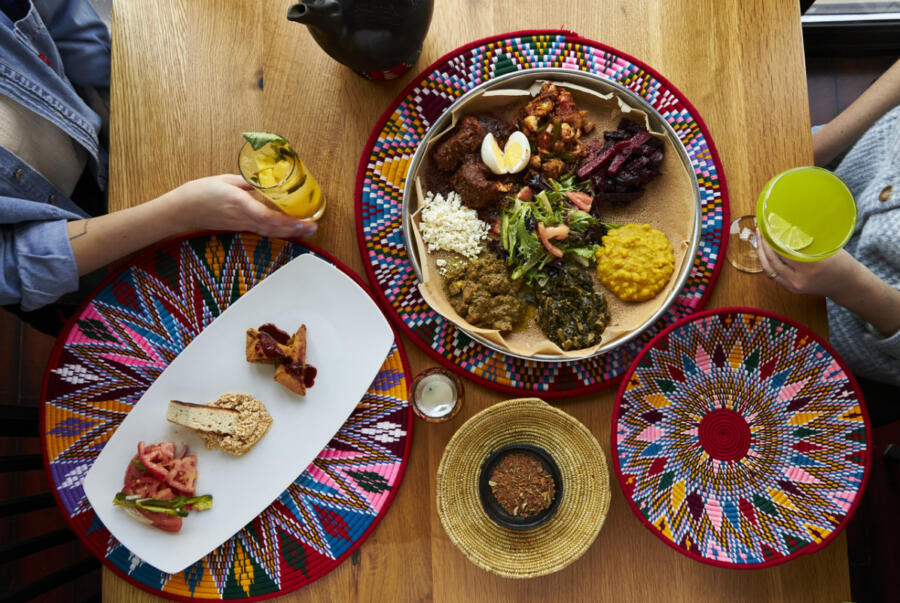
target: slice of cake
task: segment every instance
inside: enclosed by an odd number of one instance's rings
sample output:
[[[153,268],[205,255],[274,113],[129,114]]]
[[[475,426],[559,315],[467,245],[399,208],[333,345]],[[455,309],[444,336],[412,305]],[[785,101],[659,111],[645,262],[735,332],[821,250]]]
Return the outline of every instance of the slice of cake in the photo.
[[[283,342],[264,329],[264,324],[259,330],[251,328],[247,329],[246,334],[246,358],[248,362],[255,363],[259,363],[276,364],[285,361],[289,356],[291,352],[291,348],[287,339]]]
[[[232,434],[225,434],[197,431],[198,435],[204,440],[208,449],[217,447],[229,454],[237,456],[243,455],[250,451],[267,432],[273,421],[264,404],[249,394],[231,393],[224,394],[209,405],[218,409],[230,409],[238,413],[239,417],[236,431]]]
[[[301,325],[290,340],[290,351],[285,362],[277,366],[274,378],[280,384],[301,396],[305,396],[307,388],[313,385],[316,374],[316,369],[306,364],[306,325]]]
[[[201,432],[224,434],[234,434],[238,431],[239,412],[232,409],[203,405],[172,400],[169,404],[166,415],[166,419],[171,422]]]
[[[274,364],[276,367],[274,380],[298,395],[305,396],[306,390],[313,386],[317,372],[316,368],[306,363],[306,325],[301,325],[294,334],[290,336],[270,323],[265,323],[257,329],[249,328],[246,332],[246,358],[248,362]]]

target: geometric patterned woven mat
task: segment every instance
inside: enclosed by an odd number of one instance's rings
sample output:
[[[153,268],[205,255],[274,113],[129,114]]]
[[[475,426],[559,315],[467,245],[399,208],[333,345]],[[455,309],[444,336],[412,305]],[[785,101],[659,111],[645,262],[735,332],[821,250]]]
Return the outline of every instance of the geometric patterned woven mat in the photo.
[[[664,330],[639,356],[622,383],[614,413],[612,452],[616,473],[624,493],[637,517],[666,544],[699,561],[732,568],[758,568],[774,565],[824,547],[846,525],[863,495],[868,472],[871,445],[867,414],[859,389],[845,364],[823,340],[802,325],[763,310],[747,308],[729,308],[698,313]]]
[[[377,299],[393,322],[418,346],[443,365],[484,386],[514,394],[536,393],[548,398],[583,394],[611,385],[620,379],[634,358],[661,328],[701,308],[717,277],[724,255],[729,218],[726,188],[722,168],[708,132],[695,108],[667,80],[639,61],[602,44],[578,37],[570,32],[519,32],[478,41],[449,53],[427,68],[394,100],[374,128],[362,154],[357,177],[356,212],[360,251]],[[402,196],[410,160],[426,131],[457,98],[484,81],[516,70],[555,67],[590,72],[623,85],[646,100],[670,124],[686,148],[699,188],[701,203],[701,231],[698,252],[683,290],[660,320],[640,336],[604,355],[579,361],[550,363],[518,359],[495,351],[475,341],[430,308],[418,292],[416,275],[405,247],[401,219]]]
[[[269,597],[295,590],[330,572],[358,547],[387,511],[403,477],[411,443],[412,413],[407,400],[409,372],[402,346],[396,341],[363,400],[321,453],[272,504],[225,543],[180,573],[169,575],[142,561],[116,540],[98,519],[84,495],[82,480],[115,429],[156,378],[183,348],[235,300],[275,270],[299,255],[311,253],[333,263],[367,289],[353,273],[329,255],[302,244],[245,233],[220,233],[178,238],[149,249],[113,276],[92,296],[57,341],[45,378],[42,422],[48,474],[59,504],[74,531],[94,554],[123,578],[150,592],[176,599],[240,599]]]

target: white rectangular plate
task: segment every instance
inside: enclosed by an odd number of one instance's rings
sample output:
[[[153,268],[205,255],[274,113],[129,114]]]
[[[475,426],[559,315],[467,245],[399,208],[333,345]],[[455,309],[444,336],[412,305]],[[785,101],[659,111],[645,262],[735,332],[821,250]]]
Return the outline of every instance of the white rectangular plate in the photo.
[[[165,572],[175,573],[191,565],[231,537],[267,507],[310,464],[347,419],[372,382],[388,354],[394,337],[391,328],[375,303],[352,279],[330,264],[307,253],[288,263],[249,290],[198,335],[159,376],[113,434],[84,480],[83,488],[97,515],[116,538],[142,560]],[[140,523],[112,504],[113,496],[121,490],[128,462],[135,455],[138,441],[186,443],[197,457],[197,494],[212,494],[215,502],[209,511],[189,513],[179,534],[170,534]],[[168,422],[165,418],[168,402],[173,399],[204,404],[226,393],[248,393],[264,403],[274,420],[268,432],[250,452],[239,458],[216,449],[208,451],[193,431]],[[318,369],[316,382],[303,398],[273,381],[274,366],[248,363],[245,358],[245,330],[265,323],[271,323],[292,334],[302,323],[307,325],[307,361]]]

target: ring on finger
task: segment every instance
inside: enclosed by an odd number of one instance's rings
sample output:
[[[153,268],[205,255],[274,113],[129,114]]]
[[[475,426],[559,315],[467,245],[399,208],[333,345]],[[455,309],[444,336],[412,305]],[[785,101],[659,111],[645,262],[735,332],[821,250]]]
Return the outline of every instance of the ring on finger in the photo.
[[[779,277],[779,273],[777,271],[773,271],[767,275],[770,279],[775,280]]]

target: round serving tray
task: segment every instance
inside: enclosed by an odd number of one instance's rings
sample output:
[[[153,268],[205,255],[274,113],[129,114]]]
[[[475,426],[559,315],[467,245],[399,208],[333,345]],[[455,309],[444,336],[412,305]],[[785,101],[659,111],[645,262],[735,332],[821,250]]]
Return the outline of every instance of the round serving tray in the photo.
[[[617,383],[641,349],[665,326],[702,308],[717,279],[725,257],[729,219],[727,188],[723,168],[709,132],[696,108],[674,85],[648,65],[616,49],[565,30],[531,30],[501,34],[469,43],[447,53],[421,72],[392,100],[374,126],[359,159],[355,195],[358,239],[364,266],[378,301],[402,332],[435,361],[482,386],[516,395],[528,392],[551,398],[588,394]],[[547,362],[510,356],[480,343],[430,308],[419,293],[417,275],[404,240],[402,213],[403,196],[409,165],[426,132],[457,99],[476,86],[519,70],[557,68],[593,74],[622,86],[648,102],[673,129],[686,149],[699,190],[701,205],[699,242],[689,275],[678,296],[656,323],[628,342],[604,354],[576,361]]]
[[[593,73],[561,68],[535,68],[510,73],[496,77],[473,88],[454,102],[426,132],[410,162],[403,195],[402,210],[402,222],[404,241],[419,284],[423,283],[423,276],[411,234],[411,216],[416,194],[415,177],[426,156],[430,141],[450,125],[453,112],[466,105],[470,99],[486,91],[500,89],[527,89],[537,81],[548,80],[571,83],[594,90],[603,94],[615,93],[633,107],[647,113],[652,130],[663,131],[677,151],[684,168],[691,176],[691,188],[695,209],[689,245],[679,271],[675,276],[677,284],[671,288],[662,305],[638,327],[628,335],[602,345],[591,353],[578,356],[563,356],[555,354],[539,354],[528,356],[517,354],[475,333],[457,326],[473,339],[499,353],[525,360],[552,362],[580,360],[604,354],[624,344],[638,336],[660,318],[679,295],[690,274],[699,243],[701,206],[699,189],[687,151],[671,125],[645,100],[622,85]]]

